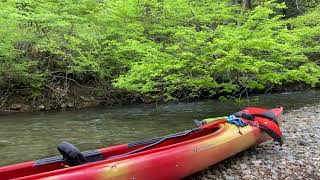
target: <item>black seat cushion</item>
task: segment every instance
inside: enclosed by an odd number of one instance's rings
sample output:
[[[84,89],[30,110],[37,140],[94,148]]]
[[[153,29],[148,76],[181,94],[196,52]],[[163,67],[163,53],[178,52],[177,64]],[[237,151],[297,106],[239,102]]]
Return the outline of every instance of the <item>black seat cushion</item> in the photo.
[[[86,158],[84,156],[80,151],[80,150],[70,143],[66,142],[63,142],[59,144],[57,148],[60,153],[61,153],[63,157],[64,163],[70,166],[74,166],[83,164],[88,162]]]

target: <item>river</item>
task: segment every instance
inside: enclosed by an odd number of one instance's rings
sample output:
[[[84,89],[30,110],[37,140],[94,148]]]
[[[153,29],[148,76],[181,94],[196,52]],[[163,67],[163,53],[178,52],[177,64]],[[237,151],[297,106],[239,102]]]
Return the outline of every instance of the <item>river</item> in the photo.
[[[34,159],[38,159],[59,154],[55,147],[61,142],[66,141],[73,143],[82,151],[94,149],[98,148],[156,136],[161,136],[194,127],[193,120],[225,115],[238,111],[241,107],[252,106],[268,107],[283,106],[287,112],[291,109],[310,104],[318,103],[320,100],[320,90],[310,90],[301,92],[287,93],[271,94],[255,96],[245,99],[241,103],[233,101],[222,102],[218,100],[203,100],[190,103],[173,103],[162,105],[136,105],[112,107],[101,107],[86,109],[67,111],[26,113],[4,114],[0,114],[0,165],[10,164]]]

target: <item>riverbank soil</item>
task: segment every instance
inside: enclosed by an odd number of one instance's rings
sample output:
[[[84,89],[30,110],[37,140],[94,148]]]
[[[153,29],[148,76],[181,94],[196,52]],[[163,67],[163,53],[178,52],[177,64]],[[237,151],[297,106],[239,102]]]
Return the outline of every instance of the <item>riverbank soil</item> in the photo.
[[[190,180],[227,179],[225,180],[250,179],[284,179],[288,180],[303,179],[320,179],[320,104],[317,105],[305,107],[288,112],[283,115],[281,127],[284,135],[284,143],[282,147],[276,145],[272,142],[267,142],[250,149],[204,170],[188,178]]]
[[[67,87],[61,86],[47,86],[43,91],[36,95],[32,94],[28,89],[24,89],[16,90],[12,92],[0,92],[0,112],[27,112],[49,110],[81,109],[83,108],[94,107],[101,105],[106,105],[110,106],[115,105],[130,104],[138,102],[142,102],[141,99],[141,95],[135,93],[131,93],[123,90],[113,89],[112,88],[102,91],[103,93],[98,94],[99,90],[94,87],[85,86],[88,88],[81,88],[75,85],[68,85]]]

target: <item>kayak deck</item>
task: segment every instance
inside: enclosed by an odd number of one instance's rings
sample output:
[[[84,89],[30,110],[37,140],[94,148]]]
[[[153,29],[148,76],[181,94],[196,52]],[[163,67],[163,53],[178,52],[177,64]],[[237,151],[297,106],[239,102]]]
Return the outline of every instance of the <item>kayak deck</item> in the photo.
[[[107,161],[106,163],[114,162],[116,160],[125,158],[129,155],[144,151],[156,149],[163,147],[167,147],[171,145],[178,144],[182,142],[185,142],[217,132],[221,127],[218,126],[225,121],[221,120],[213,123],[209,126],[206,126],[210,128],[201,129],[203,128],[196,128],[166,136],[143,140],[139,141],[135,141],[130,143],[121,145],[83,152],[83,155],[88,159],[88,163],[93,163],[99,161]],[[63,162],[62,156],[54,156],[56,157],[51,157],[34,161],[8,166],[0,169],[0,173],[1,177],[5,177],[5,179],[9,179],[29,176],[42,173],[63,169],[71,168],[73,167],[67,167]]]

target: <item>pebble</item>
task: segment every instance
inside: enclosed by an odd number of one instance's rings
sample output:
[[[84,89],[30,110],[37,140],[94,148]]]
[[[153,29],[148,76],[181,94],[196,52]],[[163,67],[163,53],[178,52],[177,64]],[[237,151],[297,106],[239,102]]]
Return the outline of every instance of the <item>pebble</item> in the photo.
[[[262,161],[260,160],[255,160],[257,161],[252,161],[252,164],[256,166],[257,165],[263,164],[262,163]]]
[[[248,174],[244,176],[242,176],[242,179],[247,180],[253,179],[252,178],[252,176]]]
[[[241,169],[247,169],[249,167],[245,164],[240,164]]]
[[[283,115],[282,120],[281,127],[283,134],[286,138],[282,147],[275,145],[273,141],[266,142],[251,148],[217,164],[212,166],[205,170],[205,174],[209,174],[213,175],[204,177],[201,172],[189,177],[192,179],[218,179],[235,180],[242,179],[246,180],[257,179],[320,179],[320,124],[320,104],[316,104],[316,105],[305,107],[287,112]]]
[[[244,170],[243,173],[247,175],[250,175],[251,173],[251,171],[249,170]]]
[[[298,131],[297,128],[293,127],[292,126],[289,130],[293,133],[296,133]]]
[[[210,179],[215,179],[216,177],[216,176],[212,174],[208,174],[207,177]]]
[[[225,178],[225,180],[235,180],[237,179],[233,176],[230,176],[226,175]]]
[[[308,144],[308,142],[303,140],[299,140],[299,143],[298,144],[302,146],[307,146]]]

